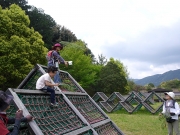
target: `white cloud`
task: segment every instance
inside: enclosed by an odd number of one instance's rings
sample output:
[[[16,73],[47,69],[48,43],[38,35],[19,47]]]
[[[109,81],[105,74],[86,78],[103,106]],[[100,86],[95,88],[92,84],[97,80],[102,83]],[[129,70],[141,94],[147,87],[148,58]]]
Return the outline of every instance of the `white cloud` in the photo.
[[[153,69],[155,67],[152,65],[150,65],[150,69]]]
[[[55,20],[58,24],[63,25],[68,28],[75,33],[78,38],[84,40],[95,55],[102,54],[108,57],[113,57],[122,60],[128,68],[131,78],[141,78],[146,76],[164,72],[172,69],[179,68],[177,59],[178,56],[174,55],[173,52],[177,47],[180,42],[176,40],[179,38],[169,38],[169,42],[167,37],[162,33],[171,32],[172,37],[175,32],[170,30],[180,19],[180,0],[174,0],[173,1],[167,0],[153,0],[149,1],[143,0],[93,0],[89,1],[81,0],[58,0],[48,1],[28,0],[28,4],[44,9],[45,13],[51,15]],[[160,52],[163,52],[160,58],[154,56]],[[164,61],[163,57],[165,57],[171,61],[172,59],[172,63]],[[165,27],[170,29],[169,30],[163,31]],[[166,37],[166,44],[162,42]],[[157,33],[152,34],[155,28]],[[173,50],[169,45],[173,46],[175,49]],[[156,64],[159,62],[159,65]],[[176,36],[178,35],[176,32]],[[154,52],[152,51],[154,48]],[[162,62],[160,61],[162,58]]]

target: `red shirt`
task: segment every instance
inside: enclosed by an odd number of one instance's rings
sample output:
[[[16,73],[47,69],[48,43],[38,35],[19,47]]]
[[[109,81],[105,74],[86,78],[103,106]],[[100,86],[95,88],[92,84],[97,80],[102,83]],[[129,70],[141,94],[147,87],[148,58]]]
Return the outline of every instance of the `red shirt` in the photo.
[[[6,115],[7,114],[0,114],[0,135],[7,135],[9,132],[6,126],[7,124],[8,119]]]

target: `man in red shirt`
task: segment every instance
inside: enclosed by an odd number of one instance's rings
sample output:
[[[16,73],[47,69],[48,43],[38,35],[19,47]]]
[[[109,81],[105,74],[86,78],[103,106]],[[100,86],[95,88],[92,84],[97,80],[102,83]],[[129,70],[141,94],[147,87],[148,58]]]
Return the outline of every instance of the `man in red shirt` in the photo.
[[[28,122],[34,119],[33,118],[31,115],[27,115],[26,117],[23,117],[23,112],[22,110],[18,110],[16,113],[15,118],[8,118],[6,114],[6,112],[10,107],[11,101],[13,100],[13,96],[9,95],[2,91],[0,91],[0,135],[18,135],[20,124],[20,122]],[[14,128],[12,132],[8,131],[7,126],[7,124],[14,124]]]

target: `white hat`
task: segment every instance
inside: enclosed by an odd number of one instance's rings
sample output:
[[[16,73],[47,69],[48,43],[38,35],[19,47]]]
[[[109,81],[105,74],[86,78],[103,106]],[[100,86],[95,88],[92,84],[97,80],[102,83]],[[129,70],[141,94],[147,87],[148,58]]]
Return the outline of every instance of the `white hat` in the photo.
[[[173,99],[175,98],[175,94],[172,92],[166,92],[163,94],[168,95]]]

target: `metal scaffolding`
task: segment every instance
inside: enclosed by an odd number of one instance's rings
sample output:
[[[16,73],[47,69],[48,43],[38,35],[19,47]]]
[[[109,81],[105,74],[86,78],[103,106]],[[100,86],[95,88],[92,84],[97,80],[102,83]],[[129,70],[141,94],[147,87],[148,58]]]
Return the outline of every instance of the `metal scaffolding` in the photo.
[[[14,97],[14,103],[12,107],[22,109],[24,116],[31,114],[35,119],[27,124],[25,125],[21,124],[22,129],[20,129],[20,134],[27,135],[25,134],[48,135],[92,135],[96,135],[100,134],[101,135],[105,134],[110,135],[123,135],[123,133],[97,104],[75,80],[68,72],[63,71],[59,70],[61,78],[63,82],[63,85],[59,87],[56,87],[56,101],[60,105],[57,107],[52,107],[50,104],[50,97],[48,93],[35,89],[36,82],[38,78],[42,75],[46,73],[48,67],[37,64],[31,71],[27,76],[16,89],[9,88],[7,91],[9,93]],[[14,111],[10,110],[8,115],[14,115]]]
[[[144,93],[140,92],[136,92],[132,91],[125,99],[119,92],[114,92],[108,97],[102,92],[97,92],[93,97],[94,101],[96,101],[96,102],[101,108],[106,110],[107,112],[111,112],[122,109],[123,108],[129,113],[131,114],[139,110],[143,105],[150,113],[154,114],[160,111],[162,108],[164,100],[157,94],[155,92],[151,92],[151,93],[145,95]],[[157,108],[155,108],[152,106],[154,103],[154,102],[153,98],[157,98],[161,103]]]

